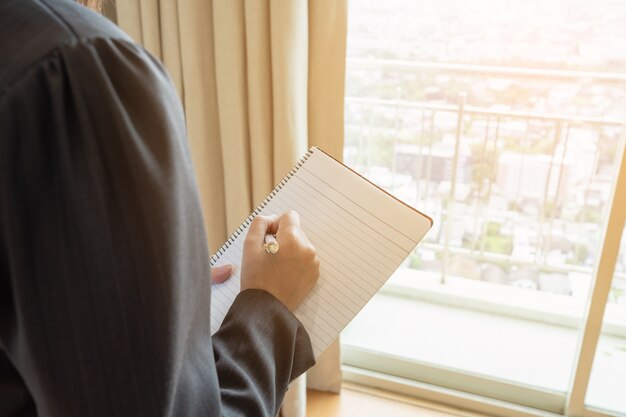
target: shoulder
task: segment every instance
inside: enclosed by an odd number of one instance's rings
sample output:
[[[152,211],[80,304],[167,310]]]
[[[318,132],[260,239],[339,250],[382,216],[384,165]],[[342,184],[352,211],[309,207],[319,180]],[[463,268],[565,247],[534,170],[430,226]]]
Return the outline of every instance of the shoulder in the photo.
[[[70,0],[2,0],[0,4],[0,61],[9,64],[0,66],[0,92],[35,65],[57,50],[75,45],[81,42],[91,42],[99,39],[110,40],[120,40],[132,43],[132,39],[110,21],[98,14]]]

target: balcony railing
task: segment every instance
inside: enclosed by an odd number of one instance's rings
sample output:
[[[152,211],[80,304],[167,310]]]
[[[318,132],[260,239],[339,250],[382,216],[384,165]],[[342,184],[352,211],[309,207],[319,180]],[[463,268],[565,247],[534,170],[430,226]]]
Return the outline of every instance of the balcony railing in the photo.
[[[384,138],[392,155],[386,162],[390,180],[386,185],[402,198],[412,200],[407,190],[414,187],[413,204],[432,211],[442,228],[421,245],[421,250],[431,250],[440,257],[439,267],[442,283],[448,274],[451,257],[457,255],[477,261],[499,265],[536,268],[545,273],[578,273],[591,277],[597,246],[591,243],[584,244],[584,229],[596,234],[607,218],[602,208],[609,196],[606,194],[616,168],[610,148],[624,139],[626,132],[624,120],[612,117],[597,117],[506,109],[496,103],[490,107],[468,105],[465,91],[459,91],[457,103],[407,100],[399,98],[346,97],[346,158],[375,179],[376,162],[369,155],[374,141]],[[361,59],[349,59],[348,70],[370,70],[400,72],[434,72],[471,77],[492,77],[603,85],[626,90],[626,74],[493,67]],[[497,225],[511,230],[506,234],[511,250],[493,250],[488,232],[491,220],[497,220]],[[613,282],[614,298],[619,300],[619,293],[626,293],[626,272],[617,268]],[[523,193],[534,195],[538,207],[535,217],[515,208],[524,202]],[[568,247],[574,259],[554,255],[557,244]],[[472,225],[460,240],[454,228],[459,224]],[[515,232],[522,232],[534,245],[515,240]],[[586,177],[576,173],[579,160],[585,161]],[[506,208],[493,206],[492,198],[507,204]],[[566,210],[579,209],[577,216],[563,214]],[[540,150],[532,149],[537,143],[548,148]],[[407,177],[413,178],[409,185],[401,179]],[[361,155],[360,159],[350,160],[351,155]],[[435,169],[432,165],[447,165],[442,169]],[[592,219],[587,218],[589,211],[595,211]],[[517,245],[526,246],[525,250],[518,250]],[[534,183],[525,179],[536,176]],[[507,170],[506,175],[498,170]]]

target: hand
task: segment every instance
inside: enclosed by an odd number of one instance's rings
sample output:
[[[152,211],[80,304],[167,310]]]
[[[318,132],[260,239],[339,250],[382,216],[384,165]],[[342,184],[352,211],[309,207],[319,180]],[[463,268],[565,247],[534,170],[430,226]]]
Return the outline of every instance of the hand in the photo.
[[[228,264],[229,265],[224,265],[216,267],[211,267],[211,280],[212,284],[219,284],[225,281],[231,276],[232,272],[232,265]]]
[[[269,292],[281,301],[293,312],[313,287],[319,278],[319,259],[314,248],[306,236],[300,225],[300,217],[295,211],[291,210],[279,216],[256,216],[250,226],[244,245],[241,272],[241,290],[250,289],[261,289]],[[276,234],[276,239],[280,246],[279,252],[272,254],[266,253],[263,247],[264,238],[267,232]]]

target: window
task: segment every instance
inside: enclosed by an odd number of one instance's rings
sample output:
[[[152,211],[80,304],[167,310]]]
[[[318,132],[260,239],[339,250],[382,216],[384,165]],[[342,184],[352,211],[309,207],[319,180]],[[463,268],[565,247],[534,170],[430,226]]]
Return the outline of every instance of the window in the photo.
[[[622,165],[626,92],[626,6],[615,0],[582,1],[562,0],[476,0],[468,1],[350,0],[344,159],[374,182],[433,217],[436,225],[403,266],[342,335],[345,365],[552,412],[566,413],[572,397],[572,375],[580,374],[579,338],[588,334],[585,327],[587,301],[593,294],[594,272],[605,249],[603,234],[610,217],[615,179]],[[601,398],[621,399],[626,391],[626,367],[615,366],[626,343],[626,272],[621,255],[615,267],[602,332],[587,396],[587,403],[610,411],[626,413],[620,402],[607,402]]]

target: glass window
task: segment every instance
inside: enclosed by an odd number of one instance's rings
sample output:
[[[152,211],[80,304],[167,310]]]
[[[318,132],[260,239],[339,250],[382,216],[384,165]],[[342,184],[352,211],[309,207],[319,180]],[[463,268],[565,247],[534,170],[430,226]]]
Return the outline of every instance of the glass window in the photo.
[[[557,0],[477,0],[465,2],[442,0],[350,0],[344,160],[380,186],[434,218],[436,224],[413,254],[343,334],[344,362],[432,383],[447,370],[461,371],[488,380],[564,394],[570,382],[581,321],[600,247],[601,234],[616,168],[616,152],[622,131],[626,94],[626,9],[616,0],[581,1]],[[465,390],[477,389],[471,383],[441,376],[442,384]],[[622,280],[616,280],[613,303],[626,305]],[[626,332],[625,323],[615,323],[620,332]]]

